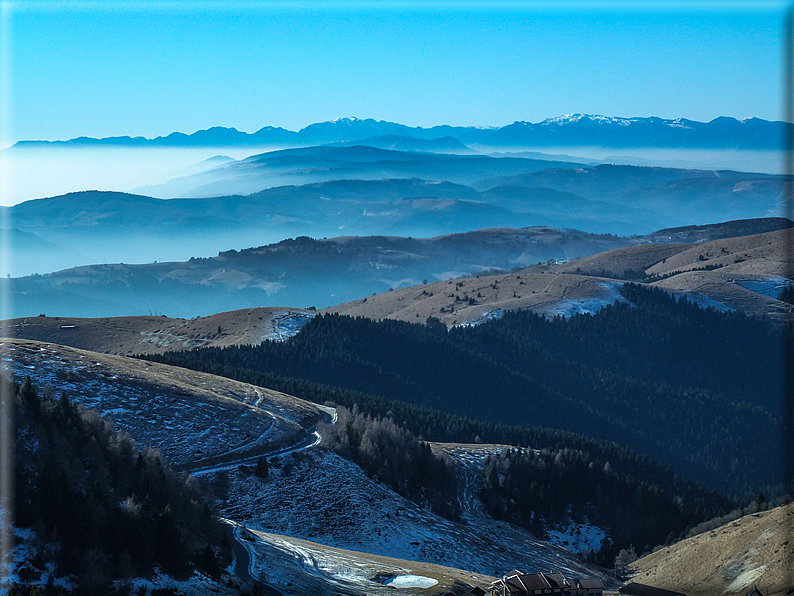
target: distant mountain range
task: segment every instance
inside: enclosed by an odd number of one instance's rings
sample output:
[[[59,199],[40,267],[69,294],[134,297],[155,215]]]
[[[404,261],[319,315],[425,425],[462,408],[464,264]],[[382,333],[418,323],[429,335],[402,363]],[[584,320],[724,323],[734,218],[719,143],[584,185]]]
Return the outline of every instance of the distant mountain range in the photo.
[[[501,127],[467,127],[442,125],[428,128],[414,127],[375,119],[341,118],[332,121],[312,124],[296,132],[277,127],[267,126],[251,134],[233,128],[215,127],[189,134],[177,132],[152,139],[124,136],[101,138],[81,137],[65,141],[20,141],[14,147],[47,146],[91,146],[102,145],[136,147],[176,147],[305,146],[334,143],[353,143],[370,144],[366,140],[381,139],[375,146],[420,151],[464,150],[468,147],[498,148],[505,147],[592,146],[622,148],[633,147],[739,149],[783,149],[786,128],[793,124],[756,118],[738,119],[720,116],[709,122],[700,122],[682,118],[666,119],[655,117],[622,118],[580,114],[573,114],[547,119],[537,123],[520,121]],[[436,142],[424,147],[408,141],[412,139]],[[390,138],[387,145],[382,145],[384,136]]]

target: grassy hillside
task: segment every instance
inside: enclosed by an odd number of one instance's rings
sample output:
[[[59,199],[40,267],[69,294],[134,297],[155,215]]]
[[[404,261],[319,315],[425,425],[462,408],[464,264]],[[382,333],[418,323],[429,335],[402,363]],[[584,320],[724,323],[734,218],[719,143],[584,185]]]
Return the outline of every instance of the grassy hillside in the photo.
[[[794,582],[794,503],[772,509],[753,513],[643,557],[632,565],[638,572],[633,581],[686,593],[692,596],[730,594],[744,594],[755,584],[764,596],[781,596],[789,591]]]
[[[15,319],[6,322],[8,333],[16,338],[53,343],[104,354],[127,355],[143,353],[159,353],[169,350],[211,346],[225,346],[241,344],[255,344],[267,339],[282,339],[294,334],[314,313],[302,309],[286,308],[251,308],[190,319],[178,319],[162,316],[99,317],[84,318],[53,316],[40,316]]]

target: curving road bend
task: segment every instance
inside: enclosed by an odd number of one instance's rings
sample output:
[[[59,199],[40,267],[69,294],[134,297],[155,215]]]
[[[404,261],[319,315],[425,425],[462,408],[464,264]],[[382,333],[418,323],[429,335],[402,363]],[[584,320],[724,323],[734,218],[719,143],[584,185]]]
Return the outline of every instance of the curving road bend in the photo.
[[[282,592],[256,578],[252,572],[256,554],[244,536],[244,527],[232,520],[222,519],[223,522],[233,526],[231,533],[232,539],[232,549],[235,557],[234,574],[246,581],[250,581],[261,589],[269,596],[283,596]],[[244,457],[217,465],[212,465],[198,468],[189,472],[194,476],[236,468],[243,464],[255,462],[260,458],[287,454],[312,448],[320,444],[322,440],[322,436],[314,426],[306,430],[306,437],[294,445],[274,450],[268,453]],[[338,417],[336,409],[328,406],[317,406],[325,415],[327,424],[336,424]]]

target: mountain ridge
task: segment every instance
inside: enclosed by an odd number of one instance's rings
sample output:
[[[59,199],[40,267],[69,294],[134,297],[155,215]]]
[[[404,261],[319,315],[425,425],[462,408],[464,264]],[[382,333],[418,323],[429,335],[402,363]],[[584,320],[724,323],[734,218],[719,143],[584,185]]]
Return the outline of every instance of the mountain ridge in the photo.
[[[81,137],[65,140],[20,140],[13,147],[111,145],[134,147],[225,146],[299,145],[358,141],[372,137],[393,135],[425,140],[437,140],[449,135],[465,145],[502,146],[543,146],[566,145],[575,146],[776,149],[782,149],[788,123],[751,117],[740,120],[732,117],[720,116],[708,122],[700,122],[683,118],[665,119],[653,116],[625,118],[583,114],[569,114],[536,122],[519,121],[500,127],[488,127],[437,125],[427,128],[409,126],[384,120],[345,118],[311,124],[295,132],[281,127],[265,126],[250,134],[231,127],[215,126],[189,134],[176,132],[148,139],[141,136],[118,136],[102,138]]]

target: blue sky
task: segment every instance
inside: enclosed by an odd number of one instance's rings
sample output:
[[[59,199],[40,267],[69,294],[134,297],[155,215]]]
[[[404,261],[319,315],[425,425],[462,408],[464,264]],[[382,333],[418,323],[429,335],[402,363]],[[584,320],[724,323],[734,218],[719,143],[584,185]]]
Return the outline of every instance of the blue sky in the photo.
[[[510,2],[494,7],[480,3],[232,3],[118,2],[4,2],[2,30],[3,145],[21,139],[64,139],[79,136],[143,135],[149,137],[219,125],[252,132],[268,124],[296,130],[311,123],[346,116],[370,117],[421,126],[438,124],[502,126],[517,120],[539,121],[548,117],[577,112],[621,116],[654,116],[708,120],[721,115],[782,120],[783,15],[788,3],[684,3]]]

